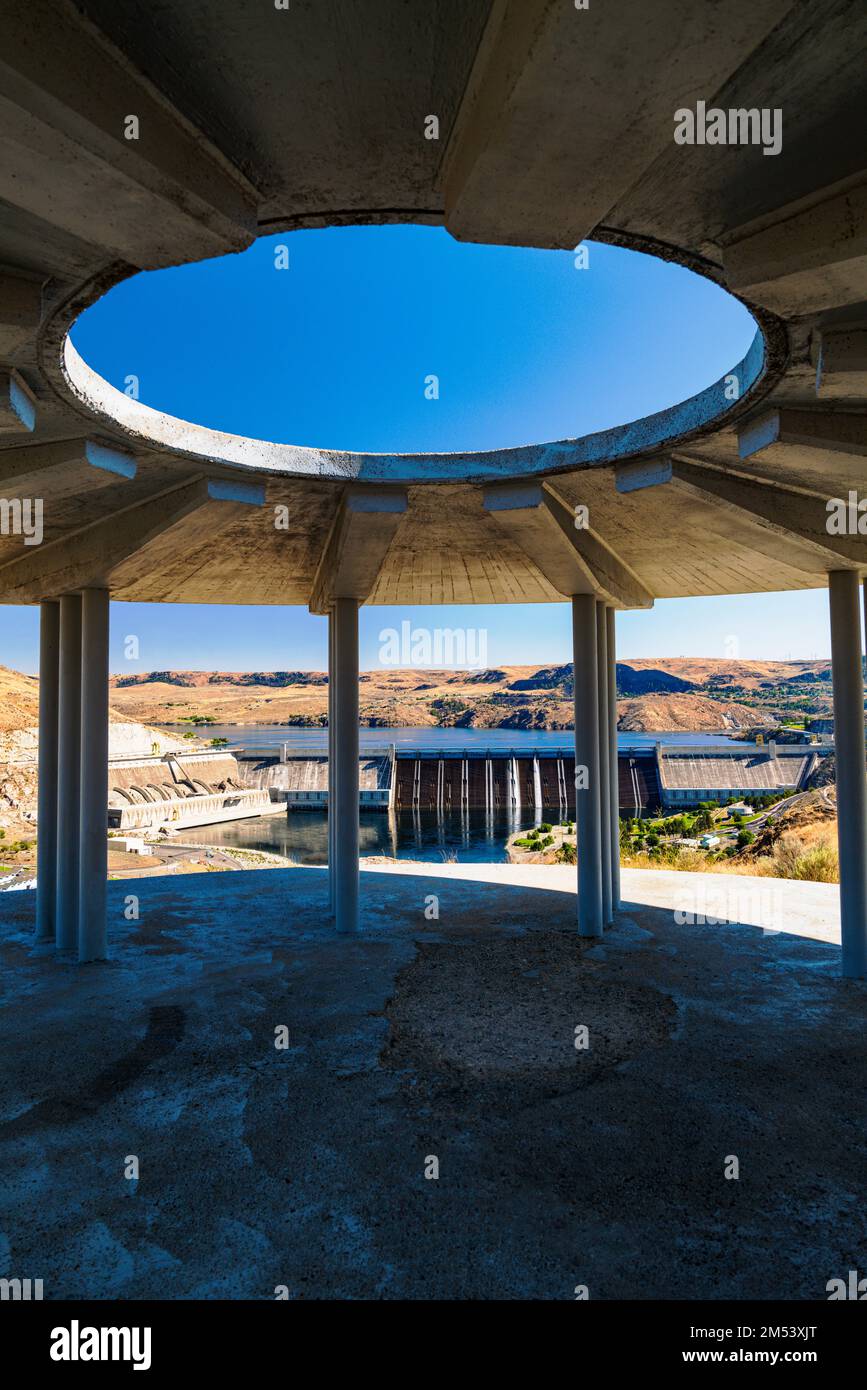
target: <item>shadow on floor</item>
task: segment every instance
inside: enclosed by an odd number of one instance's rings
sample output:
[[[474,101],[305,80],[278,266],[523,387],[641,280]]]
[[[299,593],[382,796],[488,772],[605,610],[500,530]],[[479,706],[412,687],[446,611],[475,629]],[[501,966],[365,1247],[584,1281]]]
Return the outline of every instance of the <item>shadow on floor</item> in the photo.
[[[31,949],[32,892],[0,897],[0,1048],[0,1276],[43,1278],[46,1298],[271,1297],[279,1284],[294,1298],[572,1298],[575,1284],[588,1284],[591,1298],[824,1298],[827,1280],[867,1266],[867,988],[838,978],[838,946],[739,926],[677,926],[669,909],[628,904],[601,943],[579,940],[564,892],[471,881],[456,871],[363,874],[363,932],[338,939],[328,918],[326,874],[303,868],[110,884],[111,961],[83,968]],[[135,1156],[139,1181],[123,1177]]]

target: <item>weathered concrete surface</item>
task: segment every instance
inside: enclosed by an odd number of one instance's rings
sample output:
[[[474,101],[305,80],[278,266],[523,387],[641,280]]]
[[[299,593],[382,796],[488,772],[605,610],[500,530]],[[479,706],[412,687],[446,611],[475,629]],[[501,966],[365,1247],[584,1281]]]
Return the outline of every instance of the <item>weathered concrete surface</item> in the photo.
[[[724,20],[713,0],[668,0],[662,24],[658,7],[596,8],[529,0],[516,4],[495,0],[445,159],[445,196],[448,225],[462,239],[571,248],[595,227],[672,142],[672,112],[701,95],[717,92],[754,52],[790,6],[789,0],[737,0],[727,6]],[[560,89],[555,75],[568,71],[571,80]],[[617,82],[607,82],[602,73],[617,71]]]
[[[49,559],[69,562],[46,573],[16,535],[0,536],[0,598],[28,603],[74,583],[95,536],[110,535],[112,598],[142,602],[311,603],[336,562],[329,550],[346,485],[408,489],[407,508],[394,529],[375,513],[354,520],[340,576],[360,599],[376,604],[551,602],[574,593],[574,563],[539,563],[539,517],[517,537],[507,515],[484,512],[483,486],[533,478],[569,511],[587,506],[583,581],[604,597],[619,574],[652,598],[825,587],[829,565],[867,572],[867,543],[857,533],[830,547],[823,542],[827,500],[863,486],[867,398],[857,342],[867,293],[867,179],[862,131],[867,87],[867,11],[859,0],[729,0],[672,0],[578,9],[563,0],[435,0],[423,6],[370,0],[363,6],[294,4],[282,12],[253,0],[218,7],[203,0],[83,0],[56,19],[50,0],[6,0],[0,74],[4,161],[0,181],[0,448],[0,471],[44,500]],[[480,453],[374,454],[297,447],[213,430],[163,414],[109,386],[65,342],[79,313],[138,267],[189,263],[246,246],[255,233],[362,222],[422,222],[494,243],[570,247],[586,236],[643,250],[694,269],[743,295],[761,328],[745,358],[702,392],[655,414],[583,437]],[[722,143],[675,141],[678,113],[712,103],[725,115],[779,115],[782,139],[771,148],[739,119]],[[205,479],[257,481],[266,491],[263,507],[182,509],[170,525],[165,496]],[[807,442],[786,433],[742,455],[738,435],[769,415],[814,412],[818,370],[820,427]],[[640,461],[652,479],[674,451],[687,451],[689,479],[617,493],[614,466]],[[92,438],[132,456],[135,477],[104,478],[80,464],[81,442]],[[66,440],[77,445],[68,463],[51,449]],[[273,526],[274,507],[285,508],[286,528]],[[157,515],[166,531],[144,539]]]
[[[0,1275],[44,1278],[46,1296],[271,1298],[282,1283],[293,1298],[528,1297],[567,1299],[585,1282],[593,1298],[826,1298],[825,1284],[867,1258],[865,986],[838,979],[838,945],[742,927],[677,927],[669,912],[635,903],[668,876],[623,874],[624,913],[602,942],[580,942],[572,926],[571,871],[405,865],[362,874],[363,932],[339,941],[326,919],[327,877],[317,869],[277,871],[255,877],[255,913],[247,874],[109,885],[111,961],[81,968],[34,954],[29,944],[33,894],[7,894],[0,902],[3,1079],[0,1094]],[[802,895],[817,928],[833,933],[833,888],[792,884],[785,901]],[[124,894],[140,894],[140,921],[123,921]],[[139,1183],[123,1180],[124,1160],[135,1153],[141,1164]],[[591,1050],[575,1051],[574,1029],[589,1026]],[[439,921],[424,920],[425,896],[439,896]],[[722,1176],[728,1154],[740,1158],[739,1181]],[[439,1180],[422,1176],[427,1155],[440,1158]],[[274,1049],[274,1029],[288,1027],[288,1049]],[[527,891],[543,875],[550,888]]]

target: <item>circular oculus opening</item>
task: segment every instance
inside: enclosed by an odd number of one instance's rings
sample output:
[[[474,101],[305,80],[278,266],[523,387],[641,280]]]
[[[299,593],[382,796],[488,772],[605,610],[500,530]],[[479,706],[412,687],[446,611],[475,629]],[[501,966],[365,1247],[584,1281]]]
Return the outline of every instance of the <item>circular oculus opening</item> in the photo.
[[[591,242],[568,252],[457,243],[444,229],[424,226],[355,226],[260,237],[244,254],[135,275],[117,284],[79,316],[64,340],[63,369],[73,392],[89,409],[147,445],[164,446],[187,456],[278,474],[380,482],[491,480],[524,477],[635,456],[712,424],[743,399],[764,371],[764,340],[747,308],[708,278],[645,253]]]

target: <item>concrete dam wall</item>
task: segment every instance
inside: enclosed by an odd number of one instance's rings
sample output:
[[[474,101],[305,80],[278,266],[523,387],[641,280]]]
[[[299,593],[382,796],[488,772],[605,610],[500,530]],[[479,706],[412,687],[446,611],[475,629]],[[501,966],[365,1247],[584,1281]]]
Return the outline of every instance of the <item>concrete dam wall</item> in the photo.
[[[239,762],[245,785],[280,792],[328,792],[328,758],[323,756],[291,758],[284,762],[274,759],[244,759]],[[362,790],[388,790],[391,784],[392,771],[390,759],[386,756],[362,756],[359,760],[360,786]]]
[[[396,764],[395,805],[399,808],[439,809],[444,810],[478,809],[494,811],[501,809],[552,809],[563,815],[575,812],[574,757],[470,756],[398,758]]]
[[[326,755],[286,757],[248,757],[239,759],[240,774],[246,787],[267,792],[271,800],[286,803],[288,809],[306,809],[326,807],[328,803],[328,759]],[[359,760],[359,803],[369,808],[390,809],[394,781],[393,752],[362,754]]]
[[[189,756],[178,753],[109,759],[108,827],[114,830],[153,830],[199,826],[266,814],[273,808],[269,791],[246,786],[237,758],[224,752],[197,749]]]
[[[360,805],[368,808],[451,812],[464,810],[499,811],[533,810],[564,819],[575,815],[575,757],[566,748],[527,754],[478,749],[443,753],[424,750],[391,749],[364,752],[359,761]],[[724,802],[769,791],[783,793],[800,788],[820,758],[832,749],[731,743],[712,747],[663,745],[621,750],[618,759],[618,784],[621,815],[639,816],[708,799]],[[245,786],[264,791],[293,810],[328,807],[328,760],[326,754],[263,757],[250,754],[237,763]]]

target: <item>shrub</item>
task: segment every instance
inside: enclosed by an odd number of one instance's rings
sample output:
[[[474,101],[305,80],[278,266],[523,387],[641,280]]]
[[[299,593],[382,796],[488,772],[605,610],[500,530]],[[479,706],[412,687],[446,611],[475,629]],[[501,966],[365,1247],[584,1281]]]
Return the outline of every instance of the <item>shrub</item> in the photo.
[[[781,836],[774,848],[774,869],[777,877],[797,880],[833,883],[839,882],[839,859],[836,847],[829,843],[819,844],[807,850],[797,835],[789,833]]]
[[[798,860],[802,856],[804,849],[803,843],[796,834],[789,832],[781,835],[774,846],[773,855],[777,876],[784,878],[794,878]]]
[[[547,834],[551,831],[552,827],[550,823],[542,822],[539,827],[539,831],[543,834]]]
[[[796,864],[794,878],[801,880],[828,883],[835,883],[839,881],[839,861],[837,849],[829,844],[821,844],[808,850],[800,856]]]

